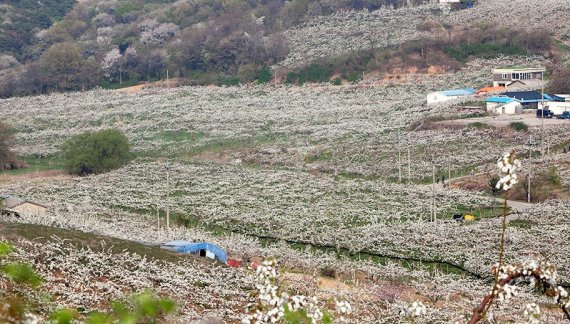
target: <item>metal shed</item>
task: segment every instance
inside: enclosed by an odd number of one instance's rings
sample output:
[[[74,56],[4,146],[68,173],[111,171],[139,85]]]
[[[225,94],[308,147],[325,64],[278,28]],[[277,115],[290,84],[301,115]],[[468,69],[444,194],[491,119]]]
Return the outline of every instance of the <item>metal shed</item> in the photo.
[[[166,249],[171,250],[178,253],[186,253],[193,254],[218,260],[224,263],[228,261],[227,253],[223,249],[218,246],[214,244],[203,242],[192,242],[180,240],[176,240],[164,244],[162,247]]]

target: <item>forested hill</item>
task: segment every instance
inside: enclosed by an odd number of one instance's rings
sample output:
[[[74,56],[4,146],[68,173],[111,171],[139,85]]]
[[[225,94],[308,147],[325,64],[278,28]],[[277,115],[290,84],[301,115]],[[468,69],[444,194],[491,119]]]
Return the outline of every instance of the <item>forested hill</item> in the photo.
[[[309,81],[328,81],[334,74],[341,74],[342,78],[354,81],[367,70],[384,70],[388,67],[419,66],[420,70],[439,62],[451,62],[447,68],[456,68],[472,56],[489,57],[501,55],[547,54],[551,48],[550,33],[539,28],[493,26],[492,22],[465,24],[469,19],[450,19],[442,8],[425,0],[202,0],[25,0],[21,1],[4,1],[0,6],[1,23],[0,46],[0,98],[56,91],[88,89],[96,86],[115,87],[166,78],[166,71],[189,84],[235,84],[256,81],[267,82],[277,66],[282,68],[280,80],[298,83]],[[559,13],[566,0],[553,0],[549,6],[535,5],[519,14],[548,21],[548,15]],[[511,2],[504,0],[478,0],[475,10],[482,20],[492,17],[498,7]],[[464,4],[454,7],[458,12]],[[484,46],[472,46],[474,42]],[[461,14],[448,16],[458,18]]]
[[[7,0],[0,3],[0,52],[15,54],[19,59],[34,58],[34,33],[40,30],[49,28],[53,23],[62,19],[73,7],[77,1],[75,0],[44,0],[40,1],[36,0]]]

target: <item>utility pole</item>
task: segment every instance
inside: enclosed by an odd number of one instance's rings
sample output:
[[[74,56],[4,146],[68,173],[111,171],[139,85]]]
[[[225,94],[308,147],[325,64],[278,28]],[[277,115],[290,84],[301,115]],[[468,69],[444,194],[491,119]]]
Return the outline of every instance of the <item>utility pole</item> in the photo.
[[[160,230],[160,215],[159,208],[159,204],[158,200],[156,204],[157,218],[157,229]]]
[[[169,88],[169,71],[167,68],[166,73],[166,80],[167,88]]]
[[[169,179],[169,166],[167,161],[166,163],[166,185],[167,189],[166,206],[166,229],[169,230],[169,222],[170,218],[169,215],[169,196],[170,192]]]
[[[276,87],[277,83],[277,75],[278,67],[276,67],[274,71],[274,84]]]
[[[408,142],[407,151],[408,169],[408,184],[411,184],[411,160],[410,147]]]
[[[528,179],[527,198],[527,202],[530,202],[531,196],[530,192],[531,188],[531,166],[530,168],[531,163],[531,159],[532,141],[532,135],[530,135],[529,142],[529,161],[528,166],[529,164],[528,171]]]
[[[399,181],[400,185],[402,182],[402,172],[401,153],[401,144],[400,131],[398,131],[398,176]]]
[[[435,200],[435,161],[432,161],[432,179],[433,177],[432,186],[432,208],[433,220],[435,223],[436,219]]]
[[[541,99],[541,126],[541,157],[545,156],[544,155],[544,72],[541,72]]]

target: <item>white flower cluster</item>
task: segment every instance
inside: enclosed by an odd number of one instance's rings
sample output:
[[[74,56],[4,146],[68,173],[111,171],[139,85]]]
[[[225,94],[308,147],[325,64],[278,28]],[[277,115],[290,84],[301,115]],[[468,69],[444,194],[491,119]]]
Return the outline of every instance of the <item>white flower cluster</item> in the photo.
[[[426,314],[427,312],[427,307],[421,302],[413,302],[411,306],[408,310],[410,314],[414,317],[418,317]]]
[[[547,296],[554,298],[559,306],[564,309],[570,310],[570,300],[569,295],[565,288],[558,285],[559,278],[556,266],[549,262],[533,260],[516,266],[508,265],[503,265],[499,271],[499,279],[510,281],[522,278],[529,281],[531,287],[535,287],[538,283],[545,291],[550,292]],[[493,292],[498,297],[501,302],[507,301],[518,293],[516,287],[505,283],[504,285],[498,284]],[[540,316],[540,310],[536,304],[529,304],[523,314],[529,323],[537,323]],[[498,270],[494,267],[494,272]]]
[[[256,287],[259,293],[258,298],[261,304],[262,308],[249,315],[242,319],[242,323],[274,323],[279,321],[285,314],[284,305],[289,297],[285,292],[279,296],[278,286],[276,284],[278,274],[275,259],[264,260],[256,269],[256,278],[257,282]]]
[[[496,188],[506,191],[512,188],[518,182],[518,178],[516,173],[521,167],[521,161],[515,158],[515,152],[510,152],[512,153],[507,153],[502,157],[498,159],[497,164],[499,171],[500,178],[496,185]]]
[[[421,302],[413,302],[412,304],[408,306],[401,309],[400,312],[400,316],[404,316],[417,317],[423,316],[427,314],[427,306],[425,305]]]
[[[322,319],[323,314],[318,305],[318,299],[314,295],[311,299],[306,296],[300,295],[295,295],[290,298],[288,305],[288,309],[293,312],[302,309],[306,310],[307,317],[311,319],[313,323],[318,321]]]
[[[339,314],[343,314],[350,315],[352,312],[352,308],[349,302],[345,301],[338,301],[337,299],[336,304],[336,309]]]
[[[294,295],[296,296],[292,296],[288,304],[288,306],[289,310],[294,311],[305,308],[308,304],[308,299],[306,296],[298,295]]]
[[[523,313],[525,320],[530,324],[536,324],[540,323],[540,319],[541,315],[540,306],[535,303],[529,303],[531,304],[527,304]]]
[[[517,293],[517,287],[513,285],[506,284],[502,286],[498,285],[497,284],[497,289],[495,290],[495,294],[498,295],[499,301],[502,302],[508,302],[511,298],[512,297],[516,297]]]

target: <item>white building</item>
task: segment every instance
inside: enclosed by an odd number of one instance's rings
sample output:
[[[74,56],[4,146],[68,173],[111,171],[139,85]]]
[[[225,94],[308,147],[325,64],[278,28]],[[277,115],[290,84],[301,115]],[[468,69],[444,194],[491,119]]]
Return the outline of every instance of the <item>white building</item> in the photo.
[[[427,104],[433,104],[445,102],[457,99],[463,97],[474,95],[476,92],[476,90],[472,88],[466,88],[464,89],[446,90],[433,92],[428,94],[426,100],[427,98]]]
[[[560,115],[564,112],[566,111],[570,111],[570,102],[556,102],[550,101],[545,103],[545,108],[549,110],[555,115]]]
[[[487,112],[491,114],[497,115],[510,114],[523,114],[523,108],[522,104],[518,101],[514,99],[506,97],[491,97],[486,100],[487,108]]]

